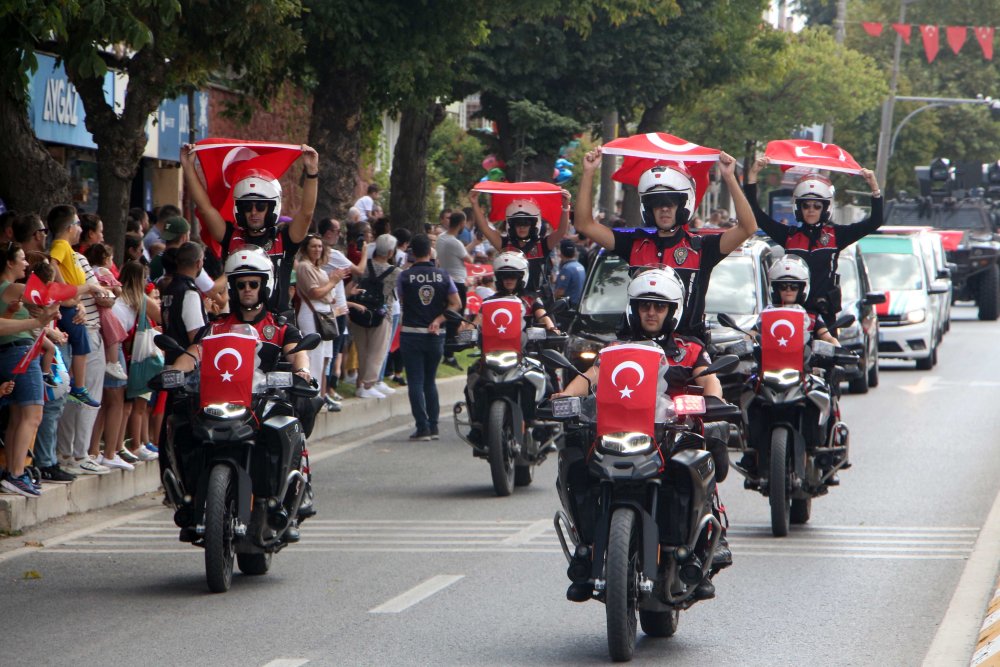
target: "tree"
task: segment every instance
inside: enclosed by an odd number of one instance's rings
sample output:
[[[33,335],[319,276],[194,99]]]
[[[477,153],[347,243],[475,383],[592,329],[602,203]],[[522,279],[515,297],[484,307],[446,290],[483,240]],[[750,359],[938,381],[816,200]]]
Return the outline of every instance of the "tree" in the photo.
[[[484,175],[482,163],[487,154],[484,143],[462,129],[457,122],[450,118],[444,120],[432,134],[429,150],[429,160],[433,167],[434,171],[445,191],[445,205],[458,205],[469,187]]]

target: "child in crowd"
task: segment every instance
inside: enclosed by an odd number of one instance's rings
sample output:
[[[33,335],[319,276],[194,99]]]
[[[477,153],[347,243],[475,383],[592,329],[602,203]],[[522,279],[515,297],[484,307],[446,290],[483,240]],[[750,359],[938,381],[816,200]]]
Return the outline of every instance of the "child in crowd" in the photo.
[[[118,380],[127,380],[128,376],[119,359],[120,344],[129,336],[121,324],[118,318],[113,315],[111,308],[99,307],[98,311],[100,317],[101,333],[105,348],[106,368],[106,375]],[[99,284],[113,291],[116,297],[120,296],[121,283],[115,278],[112,268],[113,256],[110,246],[102,243],[97,243],[90,246],[84,254],[90,263]]]
[[[40,361],[43,383],[50,387],[56,387],[59,383],[57,376],[53,374],[53,365],[55,354],[55,345],[48,334],[53,331],[51,324],[46,327],[47,333],[41,344],[42,351]],[[43,261],[34,265],[31,270],[42,282],[43,284],[47,285],[53,281],[55,277],[55,270],[51,265]]]

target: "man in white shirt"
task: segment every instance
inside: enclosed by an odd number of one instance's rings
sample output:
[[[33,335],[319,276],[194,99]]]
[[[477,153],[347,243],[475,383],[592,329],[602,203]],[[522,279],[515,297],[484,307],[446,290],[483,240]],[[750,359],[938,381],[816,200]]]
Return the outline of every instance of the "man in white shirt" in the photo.
[[[335,391],[339,380],[344,347],[349,338],[347,320],[347,302],[344,281],[340,280],[334,288],[334,300],[332,305],[340,334],[333,342],[332,359],[328,374],[328,394],[325,398],[328,410],[336,412],[341,410],[340,402],[343,398]],[[346,278],[348,273],[360,278],[367,266],[368,252],[363,253],[359,264],[354,265],[338,247],[342,231],[342,223],[336,219],[326,218],[319,222],[318,231],[329,252],[327,263],[321,268],[328,273],[347,270],[342,276]]]
[[[373,183],[367,187],[367,195],[362,197],[355,202],[354,207],[358,209],[361,221],[369,221],[374,219],[375,210],[378,206],[377,202],[380,197],[380,189],[377,184]]]
[[[438,266],[447,271],[456,286],[463,311],[465,307],[467,289],[466,284],[467,274],[465,262],[470,259],[469,250],[476,244],[475,239],[465,244],[459,239],[459,235],[465,227],[466,217],[462,211],[454,211],[448,218],[448,230],[439,236],[436,243],[437,261]],[[459,324],[448,321],[446,325],[448,338],[455,338]],[[441,362],[458,368],[458,363],[453,356],[446,356]]]

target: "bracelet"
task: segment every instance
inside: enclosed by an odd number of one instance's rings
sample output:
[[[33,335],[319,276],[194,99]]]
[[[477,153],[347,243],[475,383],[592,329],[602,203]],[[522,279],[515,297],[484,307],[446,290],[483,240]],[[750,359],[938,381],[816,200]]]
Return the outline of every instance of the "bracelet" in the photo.
[[[877,198],[881,197],[882,194],[880,190],[876,190],[871,193],[872,198]]]
[[[564,207],[561,209],[565,212],[568,212],[572,210],[572,207]]]
[[[305,172],[304,177],[308,179],[314,179],[318,178],[319,172],[317,172],[312,174],[306,173]]]

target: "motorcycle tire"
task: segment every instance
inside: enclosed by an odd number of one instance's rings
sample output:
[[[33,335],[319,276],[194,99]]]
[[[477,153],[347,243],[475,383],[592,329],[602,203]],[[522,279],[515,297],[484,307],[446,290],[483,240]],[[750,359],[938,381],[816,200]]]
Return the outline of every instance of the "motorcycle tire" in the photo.
[[[805,524],[809,521],[811,514],[811,506],[812,498],[806,498],[804,499],[794,499],[791,501],[790,518],[790,523],[797,525]]]
[[[243,574],[252,576],[263,575],[268,572],[271,564],[273,553],[237,553],[236,558],[239,569]]]
[[[530,464],[525,465],[516,465],[514,472],[514,485],[518,487],[528,486],[532,483],[533,479],[534,465]]]
[[[631,660],[635,644],[637,628],[638,580],[638,565],[640,542],[633,510],[619,507],[612,515],[605,568],[606,572],[606,617],[609,653],[613,661],[622,662]]]
[[[679,618],[679,610],[674,610],[663,612],[639,610],[639,616],[640,624],[644,634],[654,637],[664,638],[673,636],[677,630]]]
[[[231,468],[223,464],[218,464],[211,470],[208,485],[205,513],[205,563],[208,586],[212,593],[221,593],[229,590],[232,580],[235,551],[233,542],[234,536],[234,524],[236,517],[236,491]]]
[[[788,467],[789,463],[787,451],[791,435],[788,429],[784,427],[775,427],[771,433],[769,493],[772,533],[775,537],[787,537],[790,520],[790,503],[788,497]]]
[[[512,495],[515,479],[515,469],[511,445],[514,438],[512,420],[508,403],[502,400],[494,400],[490,406],[485,437],[493,484],[496,495],[502,497]]]

